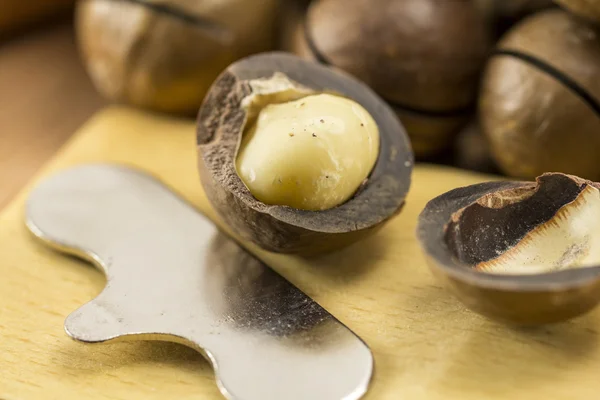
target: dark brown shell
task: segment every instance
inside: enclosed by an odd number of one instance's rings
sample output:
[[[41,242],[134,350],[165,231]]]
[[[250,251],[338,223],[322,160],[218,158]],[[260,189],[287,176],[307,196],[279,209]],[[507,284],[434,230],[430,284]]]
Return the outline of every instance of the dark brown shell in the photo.
[[[430,111],[447,112],[468,107],[475,97],[478,77],[490,44],[484,17],[470,1],[404,0],[354,0],[350,8],[346,0],[320,0],[312,4],[309,10],[307,24],[309,35],[318,51],[332,64],[349,72],[368,84],[387,100]]]
[[[531,17],[514,28],[500,43],[497,51],[487,67],[481,87],[479,110],[482,127],[490,143],[492,153],[500,168],[509,175],[531,179],[547,171],[560,171],[577,175],[594,180],[600,180],[600,165],[597,161],[597,156],[600,151],[600,59],[600,35],[577,19],[560,10],[550,10]]]
[[[400,211],[409,187],[413,158],[408,139],[403,128],[391,109],[366,86],[348,75],[285,53],[266,53],[247,58],[233,64],[217,79],[201,107],[198,119],[198,136],[199,168],[203,185],[210,201],[226,222],[245,238],[270,251],[289,253],[313,254],[332,250],[349,244],[371,232],[389,218]],[[332,90],[356,101],[369,111],[379,126],[380,134],[380,154],[370,177],[356,195],[342,205],[323,211],[303,211],[284,206],[267,205],[255,199],[236,173],[235,160],[246,119],[246,112],[239,106],[242,99],[251,94],[250,80],[270,77],[276,72],[281,72],[300,84],[318,91]]]
[[[367,83],[396,109],[413,142],[417,156],[427,156],[438,152],[450,144],[452,137],[468,119],[475,97],[480,73],[491,43],[484,13],[471,1],[407,0],[353,0],[350,8],[346,0],[318,0],[310,5],[305,26],[305,44],[298,42],[296,53],[310,57],[345,70]]]
[[[596,24],[600,24],[600,2],[596,0],[555,0],[556,3],[563,7],[570,12],[578,16],[583,18]]]
[[[555,322],[574,317],[590,310],[600,302],[600,267],[596,266],[530,275],[507,275],[479,272],[471,267],[477,262],[488,260],[516,244],[525,234],[553,217],[559,208],[573,200],[586,184],[598,188],[597,184],[564,174],[545,174],[536,182],[489,182],[452,190],[430,201],[419,217],[417,235],[432,270],[467,307],[488,317],[512,323],[529,325]],[[484,207],[477,201],[488,195],[502,191],[514,192],[514,197],[508,201],[496,203],[491,207]]]

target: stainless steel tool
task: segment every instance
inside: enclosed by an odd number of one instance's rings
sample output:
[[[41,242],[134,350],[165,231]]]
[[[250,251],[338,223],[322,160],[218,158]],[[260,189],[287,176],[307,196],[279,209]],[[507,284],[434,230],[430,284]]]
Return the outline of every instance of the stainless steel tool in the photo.
[[[373,360],[369,348],[355,334],[302,292],[220,232],[209,220],[159,182],[142,172],[122,166],[97,164],[81,166],[64,171],[42,182],[31,194],[27,204],[27,226],[35,235],[54,248],[89,260],[101,269],[107,277],[106,287],[100,295],[68,316],[65,323],[66,332],[76,340],[92,343],[122,338],[175,341],[189,345],[204,354],[213,365],[219,389],[226,398],[243,400],[296,399],[327,400],[360,398],[365,392],[372,376]]]

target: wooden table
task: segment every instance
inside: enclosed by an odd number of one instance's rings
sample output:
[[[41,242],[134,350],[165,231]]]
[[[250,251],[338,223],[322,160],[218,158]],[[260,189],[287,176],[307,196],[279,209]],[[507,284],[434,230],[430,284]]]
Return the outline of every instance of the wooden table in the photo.
[[[527,399],[563,400],[596,399],[600,390],[600,309],[566,323],[534,329],[518,329],[488,320],[464,308],[429,272],[414,234],[417,216],[429,199],[449,189],[486,180],[492,177],[438,166],[417,165],[405,209],[374,235],[339,252],[311,259],[271,254],[247,244],[250,250],[331,312],[364,339],[374,352],[376,371],[367,399],[382,400],[413,399],[434,400]],[[98,294],[105,284],[102,274],[85,263],[52,251],[28,234],[24,221],[24,204],[33,182],[0,213],[0,399],[14,400],[61,399],[111,400],[220,399],[209,363],[194,351],[175,344],[151,342],[121,342],[87,345],[70,340],[62,329],[65,316]],[[34,180],[71,166],[89,162],[118,162],[138,167],[159,178],[218,223],[199,182],[196,165],[195,122],[170,119],[121,108],[112,108],[92,118]]]
[[[92,86],[79,60],[72,25],[68,22],[39,29],[8,41],[0,42],[0,210],[7,202],[85,120],[102,105],[103,101]]]

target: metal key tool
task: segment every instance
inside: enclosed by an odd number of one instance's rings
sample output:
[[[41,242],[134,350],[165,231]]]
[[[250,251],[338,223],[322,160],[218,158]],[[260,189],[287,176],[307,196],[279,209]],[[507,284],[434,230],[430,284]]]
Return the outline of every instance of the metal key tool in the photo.
[[[296,399],[327,400],[360,398],[366,391],[372,375],[373,359],[370,350],[362,340],[311,299],[275,272],[218,231],[208,219],[158,181],[142,172],[121,166],[100,164],[82,166],[64,171],[42,182],[31,194],[27,204],[27,225],[34,234],[52,247],[81,257],[96,264],[107,276],[106,286],[100,295],[68,316],[65,323],[66,332],[76,340],[89,343],[106,341],[130,335],[140,339],[163,340],[183,343],[200,351],[212,363],[219,389],[226,398],[243,400]]]

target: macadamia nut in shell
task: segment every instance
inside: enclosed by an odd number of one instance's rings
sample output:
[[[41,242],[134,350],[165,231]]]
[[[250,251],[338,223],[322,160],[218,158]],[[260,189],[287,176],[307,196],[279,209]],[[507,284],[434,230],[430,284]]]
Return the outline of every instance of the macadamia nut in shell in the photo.
[[[308,255],[326,252],[346,246],[375,231],[402,209],[410,181],[413,157],[405,131],[392,110],[368,87],[348,74],[286,53],[266,53],[246,58],[233,64],[218,78],[201,107],[198,119],[198,145],[200,177],[209,200],[226,223],[244,238],[270,251]]]
[[[482,82],[479,106],[481,126],[490,144],[491,152],[500,169],[506,174],[529,179],[549,171],[557,171],[577,175],[587,179],[600,180],[600,164],[597,157],[600,152],[600,59],[600,33],[570,14],[557,9],[539,13],[525,20],[510,31],[499,44],[495,54],[489,62]]]
[[[102,94],[112,100],[158,111],[191,115],[196,113],[209,87],[223,69],[232,62],[247,55],[271,49],[274,44],[277,4],[277,0],[223,0],[201,1],[179,0],[160,2],[155,0],[141,1],[83,0],[78,3],[76,26],[79,43],[85,63],[95,85]]]

